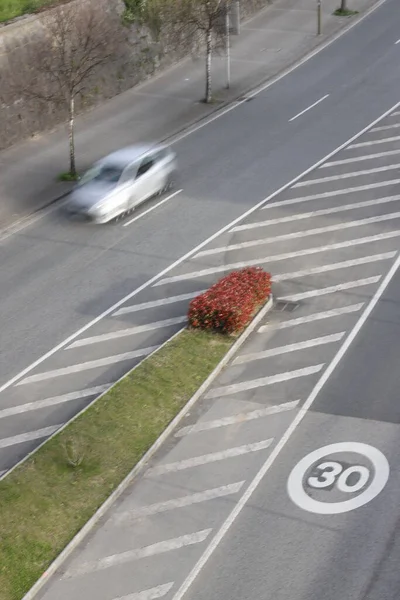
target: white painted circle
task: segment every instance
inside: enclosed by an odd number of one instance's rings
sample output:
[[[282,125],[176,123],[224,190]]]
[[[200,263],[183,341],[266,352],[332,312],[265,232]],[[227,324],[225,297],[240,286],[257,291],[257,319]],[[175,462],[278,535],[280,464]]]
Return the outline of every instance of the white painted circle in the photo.
[[[289,496],[294,503],[304,510],[319,514],[341,514],[360,507],[374,499],[383,489],[388,481],[390,469],[386,457],[377,449],[367,444],[355,442],[347,442],[328,445],[312,452],[306,456],[294,467],[289,476],[287,486]],[[312,498],[304,491],[303,479],[308,469],[319,460],[330,455],[345,452],[357,453],[369,459],[374,469],[373,479],[363,493],[351,499],[332,503],[319,501]],[[360,473],[360,478],[354,487],[347,484],[347,476],[341,479],[339,490],[346,493],[358,491],[366,484],[369,476],[369,470],[361,465],[347,468],[346,473],[350,470]]]

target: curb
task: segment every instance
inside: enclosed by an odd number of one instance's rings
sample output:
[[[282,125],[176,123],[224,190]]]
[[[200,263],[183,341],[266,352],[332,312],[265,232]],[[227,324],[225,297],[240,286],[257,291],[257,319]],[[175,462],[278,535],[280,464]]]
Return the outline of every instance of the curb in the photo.
[[[159,437],[131,471],[83,527],[74,537],[27,593],[23,596],[22,600],[31,600],[36,597],[40,590],[47,584],[49,580],[90,532],[124,492],[138,475],[146,468],[149,461],[169,437],[189,411],[209,388],[217,377],[257,327],[260,322],[273,307],[273,297],[272,292],[268,301],[254,318],[213,371]],[[122,379],[129,375],[130,371]]]
[[[347,25],[323,39],[311,50],[307,50],[292,61],[289,65],[273,76],[262,79],[259,83],[246,88],[239,93],[236,98],[230,99],[211,110],[208,114],[190,121],[172,133],[159,139],[159,143],[167,143],[174,144],[228,112],[237,106],[241,105],[249,99],[254,97],[286,76],[329,46],[379,8],[387,0],[377,0],[366,11],[354,16]],[[13,234],[13,227],[19,228],[29,224],[29,220],[36,217],[69,195],[71,190],[69,190],[38,207],[31,213],[23,216],[12,223],[4,229],[0,229],[0,239]],[[247,19],[243,19],[243,24],[257,17],[256,13]],[[181,62],[187,61],[190,57],[186,57],[170,68],[175,68]],[[149,82],[144,80],[139,86]],[[257,12],[264,10],[269,6],[267,6]],[[159,73],[156,77],[163,74]]]

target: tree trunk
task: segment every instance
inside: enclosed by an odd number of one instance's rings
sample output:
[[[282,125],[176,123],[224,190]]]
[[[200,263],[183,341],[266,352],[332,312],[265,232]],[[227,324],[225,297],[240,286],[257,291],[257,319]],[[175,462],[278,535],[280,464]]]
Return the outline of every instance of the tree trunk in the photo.
[[[347,11],[347,0],[341,0],[341,2],[340,11],[343,12]]]
[[[71,97],[70,101],[69,110],[69,150],[70,170],[70,174],[72,177],[76,177],[75,152],[74,129],[74,120],[75,114],[74,97]]]
[[[206,41],[206,83],[205,102],[207,103],[211,102],[212,96],[211,70],[212,46],[212,31],[211,27],[207,30]]]

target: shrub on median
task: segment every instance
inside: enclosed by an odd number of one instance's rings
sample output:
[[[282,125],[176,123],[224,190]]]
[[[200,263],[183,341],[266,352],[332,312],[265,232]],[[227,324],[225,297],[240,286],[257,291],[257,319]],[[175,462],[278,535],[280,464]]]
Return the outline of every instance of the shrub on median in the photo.
[[[232,272],[220,280],[207,291],[193,299],[189,306],[188,320],[191,327],[206,330],[211,330],[222,333],[231,334],[239,332],[247,325],[258,307],[267,300],[271,292],[271,275],[259,267],[247,267],[241,270]]]

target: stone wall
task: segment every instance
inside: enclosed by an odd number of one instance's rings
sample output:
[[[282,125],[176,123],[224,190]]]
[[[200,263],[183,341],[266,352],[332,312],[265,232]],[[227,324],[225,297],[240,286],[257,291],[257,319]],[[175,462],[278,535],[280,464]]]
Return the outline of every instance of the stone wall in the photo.
[[[18,19],[14,23],[0,27],[0,150],[42,132],[53,128],[66,120],[67,115],[65,106],[45,105],[42,101],[26,100],[10,88],[5,77],[8,53],[10,48],[15,52],[22,52],[21,45],[29,44],[29,40],[40,34],[40,17],[30,16]],[[101,67],[101,72],[89,82],[87,95],[77,101],[76,111],[81,112],[131,88],[140,83],[184,57],[188,49],[169,50],[162,41],[156,43],[148,30],[133,25],[129,31],[129,44],[116,60]],[[272,1],[270,0],[241,0],[241,18],[247,18]],[[124,7],[122,0],[114,0],[121,14]]]

